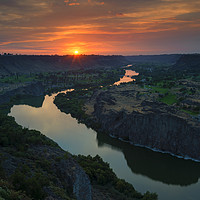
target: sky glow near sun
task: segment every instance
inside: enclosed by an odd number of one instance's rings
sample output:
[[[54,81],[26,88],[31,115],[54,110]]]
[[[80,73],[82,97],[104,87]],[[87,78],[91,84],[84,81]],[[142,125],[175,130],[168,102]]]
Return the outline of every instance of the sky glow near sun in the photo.
[[[143,54],[183,53],[189,53],[200,52],[200,1],[194,0],[178,0],[174,1],[170,0],[92,0],[22,0],[18,1],[14,0],[0,0],[0,52],[6,52],[26,54],[74,54],[73,49],[78,48],[84,54],[120,54],[124,55]]]
[[[80,54],[79,53],[79,51],[75,50],[74,53],[76,55]]]

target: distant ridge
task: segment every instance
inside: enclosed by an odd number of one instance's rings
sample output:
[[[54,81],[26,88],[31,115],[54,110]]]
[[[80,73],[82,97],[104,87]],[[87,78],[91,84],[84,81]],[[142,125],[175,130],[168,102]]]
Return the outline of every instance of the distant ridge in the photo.
[[[130,56],[126,56],[126,59],[133,63],[144,63],[161,64],[167,64],[169,65],[177,63],[175,62],[182,56],[179,54],[164,54],[160,55],[142,55]]]
[[[75,69],[93,68],[100,67],[106,67],[121,66],[127,63],[126,58],[122,56],[102,56],[94,55],[64,56],[52,56],[44,55],[40,56],[36,55],[9,55],[5,56],[0,56],[0,75],[7,75],[15,73],[21,73],[25,74],[30,73],[49,72],[58,71],[63,71]]]
[[[200,72],[200,54],[189,54],[185,55],[182,55],[173,67],[173,69],[178,70],[191,70]]]

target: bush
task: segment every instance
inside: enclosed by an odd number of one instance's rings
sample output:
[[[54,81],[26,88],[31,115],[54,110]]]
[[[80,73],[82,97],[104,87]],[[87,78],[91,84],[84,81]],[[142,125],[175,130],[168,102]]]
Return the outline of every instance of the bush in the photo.
[[[12,180],[13,185],[17,191],[18,190],[25,191],[27,195],[28,195],[34,198],[33,199],[37,200],[44,199],[45,195],[44,190],[43,192],[43,187],[48,185],[49,183],[47,179],[43,174],[39,173],[35,173],[34,175],[30,176],[31,175],[23,172],[21,172],[21,169],[17,169],[11,178]]]
[[[4,147],[8,147],[9,146],[15,147],[18,151],[25,151],[28,149],[29,145],[41,145],[58,146],[57,144],[45,136],[43,135],[38,131],[32,130],[28,130],[27,128],[23,128],[15,122],[13,117],[11,117],[0,114],[0,145]]]
[[[127,197],[127,199],[131,198],[145,200],[157,200],[157,194],[153,193],[147,192],[143,195],[135,190],[133,186],[125,181],[125,180],[117,178],[117,177],[111,168],[110,168],[108,163],[104,162],[100,156],[96,155],[95,157],[78,155],[79,156],[74,156],[77,160],[78,162],[83,168],[89,177],[92,183],[95,184],[102,185],[100,186],[106,185],[107,190],[109,188],[107,187],[112,187],[119,192]]]

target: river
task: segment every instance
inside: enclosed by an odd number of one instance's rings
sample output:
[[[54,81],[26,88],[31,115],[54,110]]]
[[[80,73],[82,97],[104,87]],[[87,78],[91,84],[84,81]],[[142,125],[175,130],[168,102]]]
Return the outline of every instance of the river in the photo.
[[[199,179],[200,175],[200,164],[189,160],[185,160],[171,156],[171,155],[152,151],[148,149],[134,146],[111,137],[97,133],[91,129],[89,129],[83,124],[78,123],[76,119],[72,118],[70,114],[66,114],[60,111],[53,102],[56,94],[50,95],[52,96],[46,95],[44,99],[42,96],[39,104],[37,98],[28,99],[18,103],[23,105],[14,105],[8,115],[13,116],[18,124],[28,128],[38,130],[59,144],[63,149],[75,154],[91,155],[94,156],[97,154],[101,156],[104,161],[108,162],[119,178],[123,178],[130,183],[132,183],[135,189],[143,193],[149,190],[149,191],[158,193],[160,200],[200,200],[200,183]]]
[[[131,77],[136,76],[138,76],[140,74],[132,70],[125,70],[125,75],[121,78],[119,78],[121,79],[113,84],[116,85],[120,85],[122,83],[126,83],[131,82],[136,80]]]

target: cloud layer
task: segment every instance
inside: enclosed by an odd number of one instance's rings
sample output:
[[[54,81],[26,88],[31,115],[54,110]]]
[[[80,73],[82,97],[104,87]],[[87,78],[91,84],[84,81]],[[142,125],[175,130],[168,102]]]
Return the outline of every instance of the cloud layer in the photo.
[[[2,52],[24,53],[33,54],[71,54],[76,49],[85,54],[123,54],[125,55],[136,54],[182,53],[200,52],[200,2],[193,0],[150,0],[69,0],[22,0],[18,1],[14,0],[0,0],[0,48]]]

